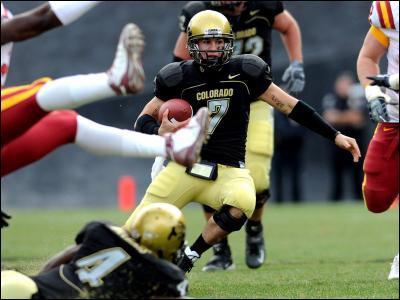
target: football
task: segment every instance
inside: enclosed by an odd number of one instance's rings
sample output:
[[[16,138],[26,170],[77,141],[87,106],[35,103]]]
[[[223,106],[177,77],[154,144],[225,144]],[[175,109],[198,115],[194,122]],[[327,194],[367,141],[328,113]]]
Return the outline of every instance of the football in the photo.
[[[168,118],[171,122],[180,122],[184,121],[193,116],[193,110],[190,104],[186,101],[182,99],[171,99],[162,104],[159,111],[158,118],[160,122],[162,121],[162,117],[166,109],[169,109]]]

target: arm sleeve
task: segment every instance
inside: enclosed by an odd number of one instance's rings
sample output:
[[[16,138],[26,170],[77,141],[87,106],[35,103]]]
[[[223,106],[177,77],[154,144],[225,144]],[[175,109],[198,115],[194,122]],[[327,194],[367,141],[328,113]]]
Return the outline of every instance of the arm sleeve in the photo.
[[[334,128],[327,122],[311,107],[303,101],[299,101],[288,116],[290,118],[295,121],[301,125],[326,138],[332,141],[334,141],[339,132]]]
[[[271,25],[271,27],[275,20],[275,17],[284,11],[283,1],[259,1],[259,3],[261,6],[263,11],[263,15],[270,21]]]

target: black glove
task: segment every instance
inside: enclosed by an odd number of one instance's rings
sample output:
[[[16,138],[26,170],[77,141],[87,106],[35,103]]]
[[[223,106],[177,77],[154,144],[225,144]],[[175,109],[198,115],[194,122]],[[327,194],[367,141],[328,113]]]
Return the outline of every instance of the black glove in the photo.
[[[370,85],[375,85],[384,87],[389,88],[391,88],[389,80],[389,75],[378,75],[376,76],[368,76],[367,78],[373,81]]]
[[[367,78],[373,81],[369,84],[383,87],[391,89],[396,92],[398,92],[398,74],[388,75],[387,74],[383,75],[369,76]]]
[[[293,61],[285,71],[282,77],[283,85],[282,87],[289,93],[294,95],[299,93],[303,91],[305,84],[305,76],[304,72],[303,63],[302,63],[298,61]]]
[[[2,211],[1,212],[1,228],[6,227],[9,225],[7,221],[5,221],[9,219],[12,217],[6,214]]]

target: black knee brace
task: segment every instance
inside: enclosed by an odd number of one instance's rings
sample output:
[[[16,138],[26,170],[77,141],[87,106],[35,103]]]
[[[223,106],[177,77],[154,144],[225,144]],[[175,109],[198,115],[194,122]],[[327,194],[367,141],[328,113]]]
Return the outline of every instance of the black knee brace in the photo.
[[[270,193],[269,189],[268,189],[256,194],[256,204],[255,208],[258,209],[264,206],[264,205],[270,197]]]
[[[233,206],[225,205],[221,208],[221,210],[217,212],[213,215],[214,220],[218,226],[222,228],[224,231],[228,232],[239,231],[242,227],[246,221],[247,219],[246,215],[244,213],[240,219],[234,217],[230,214],[229,209]]]
[[[217,211],[212,208],[206,205],[202,205],[203,209],[204,212],[209,213],[214,213]]]

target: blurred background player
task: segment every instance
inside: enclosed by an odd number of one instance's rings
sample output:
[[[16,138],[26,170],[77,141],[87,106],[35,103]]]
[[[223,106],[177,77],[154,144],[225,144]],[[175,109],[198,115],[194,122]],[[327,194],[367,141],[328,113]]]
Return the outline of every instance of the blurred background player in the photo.
[[[305,140],[306,129],[284,115],[275,110],[274,115],[274,147],[280,151],[275,151],[272,162],[273,178],[273,193],[275,202],[282,203],[286,200],[298,203],[303,200],[303,185],[302,181],[303,163],[303,148]],[[289,183],[285,182],[287,178],[289,178]]]
[[[364,175],[363,190],[364,200],[368,210],[374,213],[381,213],[388,210],[399,194],[399,82],[399,1],[373,1],[369,18],[371,27],[365,38],[364,43],[360,51],[357,63],[358,78],[364,87],[371,119],[378,124],[374,135],[369,145],[364,164]],[[375,76],[381,73],[379,64],[382,57],[386,53],[388,65],[385,77],[380,76],[372,82],[370,76]],[[389,279],[399,279],[399,259],[398,254],[393,261]],[[375,84],[384,85],[384,91]]]
[[[180,297],[186,295],[188,283],[180,269],[170,262],[174,259],[177,251],[183,244],[185,235],[185,221],[182,212],[173,205],[163,203],[150,205],[141,211],[140,215],[125,229],[102,222],[90,222],[78,233],[75,239],[76,245],[68,248],[54,257],[47,263],[39,274],[34,276],[27,276],[15,271],[1,271],[1,299],[74,299],[78,298],[105,299],[147,299],[151,297]]]
[[[295,95],[303,90],[305,82],[302,60],[302,47],[300,30],[296,21],[289,12],[285,10],[281,1],[191,1],[183,7],[180,19],[180,26],[181,32],[176,43],[174,51],[174,61],[191,60],[187,47],[187,27],[191,18],[197,13],[208,9],[218,11],[227,17],[231,25],[235,37],[234,48],[234,54],[253,54],[262,58],[271,67],[271,35],[273,29],[277,30],[280,34],[291,63],[282,76],[284,90]],[[272,107],[262,101],[256,101],[251,104],[249,125],[247,133],[246,154],[246,166],[249,170],[256,187],[256,208],[253,215],[248,220],[246,226],[246,265],[251,268],[259,268],[263,263],[266,256],[262,219],[264,206],[270,196],[270,172],[273,153],[274,135],[273,125],[274,121]],[[202,271],[224,270],[234,268],[231,252],[227,239],[223,240],[213,247],[214,255]],[[204,206],[205,215],[207,220],[216,212],[210,207]]]
[[[255,185],[244,163],[247,128],[251,102],[260,99],[280,110],[294,120],[330,140],[335,142],[338,146],[351,152],[356,163],[359,159],[360,153],[355,140],[341,134],[319,116],[311,107],[289,95],[272,83],[269,66],[259,57],[251,54],[232,56],[234,38],[229,21],[223,14],[211,10],[207,10],[196,14],[190,21],[188,28],[188,47],[193,60],[170,64],[161,69],[155,79],[155,96],[144,108],[136,124],[140,124],[141,118],[153,123],[150,130],[136,126],[135,130],[152,134],[163,131],[166,127],[173,128],[173,124],[166,118],[158,129],[154,130],[158,125],[157,118],[159,110],[164,101],[175,98],[182,98],[189,102],[195,112],[207,107],[210,113],[209,140],[203,147],[201,155],[203,160],[187,170],[171,161],[158,175],[148,188],[143,199],[127,222],[128,225],[140,212],[143,208],[152,203],[159,202],[171,203],[180,208],[191,202],[196,202],[210,206],[217,211],[208,221],[203,231],[193,245],[186,248],[177,264],[185,271],[190,271],[195,261],[206,251],[233,231],[238,231],[253,214],[256,204]]]
[[[323,113],[323,117],[332,124],[340,131],[346,135],[354,137],[358,142],[363,153],[363,135],[366,128],[364,96],[363,89],[359,84],[355,84],[353,76],[350,72],[346,71],[339,75],[334,84],[334,92],[329,94],[325,95],[322,101]],[[336,147],[329,147],[331,154],[330,158],[331,170],[331,180],[332,184],[329,199],[336,201],[343,200],[344,194],[343,188],[345,185],[345,172],[348,170],[351,176],[351,182],[353,194],[353,199],[362,199],[362,194],[359,187],[363,181],[362,170],[362,164],[353,165],[349,164],[349,160],[347,156],[343,155],[342,151],[337,151]]]
[[[144,75],[141,60],[144,44],[144,38],[139,28],[133,24],[127,24],[121,34],[113,64],[107,73],[72,76],[52,81],[48,78],[42,78],[29,85],[1,89],[1,177],[40,159],[60,146],[69,143],[75,143],[84,149],[96,154],[127,156],[153,157],[161,155],[170,157],[185,165],[190,165],[197,160],[199,150],[205,137],[204,132],[208,122],[204,116],[193,119],[186,129],[174,135],[159,137],[139,134],[131,131],[118,129],[98,124],[80,116],[74,111],[58,109],[73,108],[119,94],[134,94],[143,88]],[[2,42],[2,65],[6,66],[2,75],[2,86],[6,78],[11,55],[10,41],[19,41],[36,36],[45,31],[73,21],[98,2],[71,1],[69,2],[50,2],[26,13],[12,17],[2,4],[1,36]],[[6,224],[7,215],[2,214],[2,226]],[[8,53],[3,58],[3,51]]]

